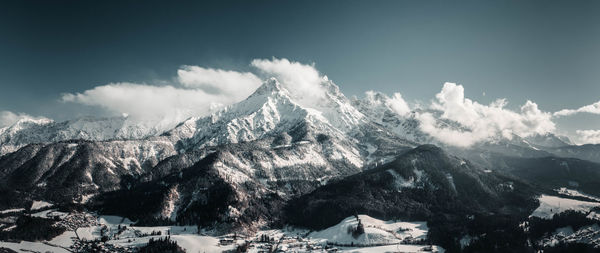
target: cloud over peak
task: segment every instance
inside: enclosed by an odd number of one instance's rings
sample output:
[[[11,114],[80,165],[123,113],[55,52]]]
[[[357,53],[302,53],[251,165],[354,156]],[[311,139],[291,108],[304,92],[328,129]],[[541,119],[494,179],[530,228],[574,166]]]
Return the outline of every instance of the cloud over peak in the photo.
[[[449,126],[438,121],[431,112],[420,113],[417,117],[421,124],[421,129],[426,133],[449,145],[461,146],[465,147],[483,141],[501,137],[511,139],[513,135],[526,136],[534,134],[551,132],[555,130],[555,125],[552,121],[550,113],[542,112],[534,102],[528,100],[520,109],[520,113],[505,108],[507,99],[499,99],[488,105],[484,105],[464,97],[464,86],[453,83],[445,83],[441,91],[436,96],[436,101],[432,102],[430,109],[441,113],[440,119],[458,123],[458,126]]]
[[[281,59],[274,58],[270,60],[264,59],[254,59],[251,63],[251,65],[259,70],[266,77],[276,77],[280,82],[297,100],[306,102],[307,105],[315,102],[319,99],[324,97],[326,91],[321,84],[322,82],[327,80],[326,77],[321,76],[319,72],[314,66],[314,64],[310,65],[303,64],[298,62],[290,61],[286,58]]]
[[[600,144],[600,130],[576,130],[576,134],[577,134],[582,143],[589,144]]]
[[[172,126],[190,117],[207,115],[225,106],[241,101],[251,94],[262,84],[263,80],[253,73],[193,66],[182,66],[177,72],[176,81],[168,85],[155,85],[139,83],[112,83],[95,87],[79,93],[67,93],[62,95],[61,101],[80,104],[95,107],[116,115],[126,114],[131,118],[149,124],[157,124],[164,128]],[[300,100],[310,101],[323,95],[324,91],[320,84],[324,79],[313,66],[282,59],[274,58],[270,60],[262,59],[253,60],[251,65],[260,71],[264,79],[272,77],[279,79],[283,86],[296,96]]]
[[[205,68],[197,66],[184,66],[177,71],[178,82],[187,88],[193,88],[202,90],[209,94],[218,94],[232,96],[238,99],[242,99],[259,87],[262,81],[255,74],[248,72],[239,72],[235,71],[209,68]]]

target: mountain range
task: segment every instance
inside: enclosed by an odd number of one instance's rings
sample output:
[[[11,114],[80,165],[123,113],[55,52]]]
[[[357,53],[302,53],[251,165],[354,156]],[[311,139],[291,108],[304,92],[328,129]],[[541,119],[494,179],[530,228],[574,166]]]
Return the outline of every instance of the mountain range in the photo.
[[[459,123],[440,117],[437,112],[425,108],[402,112],[385,93],[370,93],[364,98],[347,98],[331,80],[322,79],[319,94],[313,97],[293,92],[275,78],[269,78],[247,99],[207,116],[190,118],[170,128],[144,126],[127,117],[101,118],[83,118],[62,122],[43,119],[24,119],[0,130],[0,208],[4,209],[30,206],[33,200],[42,200],[58,204],[82,207],[105,214],[122,215],[143,224],[192,224],[227,232],[249,232],[268,227],[295,226],[319,229],[336,224],[350,215],[361,214],[388,219],[427,220],[432,228],[429,240],[448,249],[462,249],[457,241],[464,236],[486,234],[475,225],[483,223],[497,231],[512,232],[539,204],[536,196],[561,187],[570,187],[600,197],[600,145],[573,145],[568,138],[549,133],[507,138],[502,136],[467,147],[457,147],[440,142],[422,130],[418,115],[425,112],[435,115],[437,124],[457,129],[464,129]],[[488,224],[490,216],[509,225]],[[444,233],[456,233],[450,240]]]

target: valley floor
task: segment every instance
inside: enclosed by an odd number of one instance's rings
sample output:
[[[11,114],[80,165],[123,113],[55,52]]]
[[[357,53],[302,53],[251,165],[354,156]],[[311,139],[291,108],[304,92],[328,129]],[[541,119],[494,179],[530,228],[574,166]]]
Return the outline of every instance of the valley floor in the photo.
[[[32,214],[36,217],[54,215],[64,220],[73,220],[73,216],[90,218],[91,215],[96,219],[87,225],[73,228],[50,240],[39,242],[0,242],[0,248],[7,248],[17,252],[135,252],[137,248],[146,245],[150,240],[168,237],[188,252],[220,252],[235,251],[240,245],[246,245],[249,252],[268,252],[274,250],[280,251],[307,252],[311,251],[320,252],[421,252],[425,251],[444,252],[443,248],[424,244],[428,229],[425,222],[413,222],[383,221],[364,215],[349,217],[336,225],[321,231],[310,231],[302,229],[290,228],[260,231],[253,236],[244,236],[233,234],[218,236],[211,235],[211,231],[200,231],[194,226],[158,226],[148,227],[132,226],[133,222],[125,218],[116,216],[98,216],[88,213],[84,215],[80,213],[74,214],[59,212],[53,209],[49,209]],[[353,235],[352,230],[357,227],[359,218],[364,229],[364,233]]]
[[[250,236],[237,234],[217,235],[214,231],[200,230],[195,226],[135,226],[133,221],[123,217],[103,215],[85,212],[68,212],[60,211],[49,203],[37,203],[29,209],[38,209],[27,212],[23,209],[10,209],[1,211],[0,231],[16,230],[17,217],[29,217],[56,221],[55,226],[65,227],[66,231],[49,240],[33,242],[27,241],[0,241],[0,252],[136,252],[138,248],[147,245],[149,241],[168,237],[187,252],[234,252],[242,246],[249,252],[381,252],[444,252],[444,248],[428,244],[427,237],[429,230],[426,222],[384,221],[365,215],[348,216],[337,224],[319,231],[314,231],[289,227],[282,229],[261,230]],[[540,204],[530,215],[529,221],[537,219],[537,224],[550,224],[557,214],[573,212],[585,218],[589,221],[576,227],[567,225],[556,226],[536,240],[536,244],[545,247],[553,247],[562,243],[581,243],[600,246],[600,227],[596,221],[600,220],[597,198],[574,190],[565,188],[557,191],[561,196],[540,195],[538,199]],[[468,246],[476,237],[465,237],[460,241],[463,247]],[[528,231],[530,224],[524,221],[523,229]]]

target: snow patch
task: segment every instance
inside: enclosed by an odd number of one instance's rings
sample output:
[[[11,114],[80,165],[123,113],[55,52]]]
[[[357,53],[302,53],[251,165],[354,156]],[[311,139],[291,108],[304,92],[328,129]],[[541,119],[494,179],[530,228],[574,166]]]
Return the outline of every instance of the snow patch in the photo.
[[[70,251],[59,247],[51,246],[47,244],[40,242],[34,242],[22,241],[19,243],[8,242],[0,241],[0,248],[4,247],[20,253],[41,252],[65,253],[69,253]]]
[[[572,210],[585,213],[589,212],[591,208],[595,207],[600,206],[600,203],[591,202],[576,200],[547,195],[541,195],[538,199],[541,205],[536,209],[533,212],[530,216],[535,217],[546,219],[552,219],[554,214],[561,213],[568,210]]]
[[[4,214],[11,213],[22,212],[26,210],[23,208],[15,208],[13,209],[8,209],[0,211],[0,214]]]
[[[33,211],[53,206],[53,204],[45,201],[41,201],[36,200],[35,202],[34,200],[30,209],[31,210]]]

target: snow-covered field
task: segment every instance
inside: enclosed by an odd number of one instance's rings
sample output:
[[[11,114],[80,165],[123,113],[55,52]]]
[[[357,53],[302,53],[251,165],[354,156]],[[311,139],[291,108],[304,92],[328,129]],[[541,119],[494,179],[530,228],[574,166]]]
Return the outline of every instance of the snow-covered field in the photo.
[[[354,237],[350,231],[358,225],[357,217],[353,216],[347,218],[336,225],[320,231],[313,232],[308,235],[308,239],[327,244],[340,245],[341,251],[356,252],[419,252],[424,250],[429,247],[424,243],[427,236],[428,228],[425,222],[382,221],[366,215],[357,215],[364,228],[364,233]],[[431,248],[434,252],[443,252],[442,248],[433,245]],[[348,245],[359,246],[361,247],[343,247]]]
[[[21,253],[42,252],[65,253],[69,253],[69,251],[63,248],[53,246],[40,242],[31,242],[23,241],[19,243],[6,242],[0,241],[0,247],[8,248],[17,252]]]
[[[152,238],[156,239],[163,238],[168,235],[184,249],[188,252],[220,252],[227,250],[235,249],[235,245],[220,246],[218,237],[199,235],[196,226],[154,226],[150,227],[134,226],[130,226],[133,222],[126,218],[115,216],[100,216],[98,219],[99,226],[87,227],[77,229],[77,234],[81,238],[88,240],[93,240],[101,238],[101,233],[102,227],[106,227],[106,232],[111,239],[106,243],[112,245],[117,245],[124,248],[129,247],[137,247],[144,246]],[[127,227],[120,232],[119,227]],[[159,231],[161,235],[156,235]]]
[[[445,252],[442,248],[435,246],[430,247],[421,245],[415,245],[398,244],[394,245],[379,246],[371,247],[355,248],[347,247],[343,247],[339,248],[342,252],[361,253],[370,253],[391,252],[425,252],[430,250],[432,252]]]
[[[211,236],[206,236],[195,234],[176,234],[170,236],[170,239],[176,241],[179,246],[184,249],[188,252],[204,252],[208,253],[215,252],[222,252],[226,250],[231,250],[235,249],[235,245],[231,245],[223,246],[219,244],[219,238]],[[137,247],[144,246],[152,238],[156,239],[160,238],[164,238],[164,235],[160,236],[150,236],[140,237],[130,241],[131,238],[127,238],[114,240],[110,240],[106,243],[114,245],[118,245],[122,247],[128,247],[132,246]]]
[[[25,210],[24,208],[14,208],[12,209],[8,209],[0,211],[0,214],[14,213],[26,211]]]
[[[339,244],[370,245],[392,244],[399,243],[406,239],[423,240],[426,238],[428,228],[425,222],[411,222],[389,221],[382,221],[366,215],[357,215],[364,227],[365,233],[355,237],[350,233],[348,233],[349,229],[357,226],[358,220],[353,216],[347,218],[338,224],[324,230],[311,233],[308,236],[317,240],[324,240],[330,243]]]
[[[37,210],[53,206],[54,205],[50,203],[45,201],[39,201],[35,200],[37,201],[33,201],[32,205],[30,209],[33,211],[33,210]]]
[[[48,240],[48,244],[50,244],[56,246],[67,248],[71,246],[77,238],[76,232],[72,231],[65,231],[64,233],[56,237],[49,241]]]
[[[600,203],[596,202],[583,201],[546,195],[539,196],[540,206],[530,216],[547,219],[551,219],[554,215],[568,210],[572,210],[586,214],[588,219],[593,219],[600,220],[600,214],[590,209],[600,206]],[[570,226],[558,228],[551,234],[540,240],[538,244],[547,247],[557,246],[560,243],[582,243],[594,245],[596,247],[600,247],[600,228],[598,224],[581,227],[576,231]],[[561,194],[576,197],[585,197],[589,199],[597,200],[598,198],[578,191],[565,188],[554,190]]]
[[[238,240],[234,244],[224,245],[219,244],[220,237],[198,234],[197,226],[156,226],[150,227],[130,226],[133,222],[128,219],[116,216],[97,216],[98,226],[81,227],[73,231],[67,231],[49,241],[37,242],[31,242],[23,241],[19,243],[9,242],[0,242],[0,247],[8,248],[18,252],[77,252],[77,247],[72,247],[82,240],[87,241],[92,241],[101,239],[103,233],[110,238],[105,245],[112,245],[121,248],[138,247],[146,245],[151,238],[158,239],[170,235],[171,239],[188,252],[221,252],[235,249],[236,245],[243,243],[243,240]],[[68,215],[51,209],[33,214],[34,216],[43,217],[51,217],[58,214],[61,219]]]
[[[600,203],[583,201],[553,196],[547,195],[541,195],[538,199],[541,205],[536,209],[534,211],[530,216],[537,217],[546,219],[550,219],[555,215],[553,214],[561,213],[568,210],[572,210],[585,213],[589,212],[591,208],[595,207],[600,206]]]

